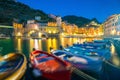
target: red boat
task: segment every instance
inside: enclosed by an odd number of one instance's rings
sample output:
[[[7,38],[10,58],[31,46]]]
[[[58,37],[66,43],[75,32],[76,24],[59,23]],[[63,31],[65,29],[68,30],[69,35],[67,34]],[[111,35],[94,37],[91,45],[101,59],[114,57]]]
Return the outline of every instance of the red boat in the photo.
[[[33,51],[30,55],[30,58],[32,66],[36,69],[37,69],[42,73],[42,77],[46,78],[50,80],[70,80],[71,78],[71,70],[70,69],[71,65],[67,62],[63,61],[55,56],[46,52],[38,50]]]

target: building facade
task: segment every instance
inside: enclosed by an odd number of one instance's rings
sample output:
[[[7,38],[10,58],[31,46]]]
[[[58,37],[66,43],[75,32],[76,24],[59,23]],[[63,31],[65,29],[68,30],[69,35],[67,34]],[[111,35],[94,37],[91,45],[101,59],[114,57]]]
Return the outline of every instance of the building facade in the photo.
[[[24,31],[23,24],[15,22],[13,24],[14,29],[13,36],[23,36]]]
[[[105,36],[119,35],[120,35],[120,14],[116,14],[111,16],[104,22],[103,26],[104,28],[104,32]]]
[[[79,28],[78,30],[78,34],[83,35],[81,36],[92,37],[99,37],[103,36],[104,30],[103,31],[103,26],[104,25],[100,24],[97,23],[93,21],[91,22],[90,23],[85,25],[85,26]]]

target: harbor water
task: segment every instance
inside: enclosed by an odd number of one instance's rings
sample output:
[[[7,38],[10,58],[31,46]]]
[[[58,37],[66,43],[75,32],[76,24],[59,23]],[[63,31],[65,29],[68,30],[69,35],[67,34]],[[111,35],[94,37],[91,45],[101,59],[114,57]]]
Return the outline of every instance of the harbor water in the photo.
[[[82,43],[86,41],[90,41],[99,39],[103,39],[101,38],[56,38],[40,39],[24,38],[13,38],[9,39],[0,39],[0,56],[6,55],[6,54],[15,52],[19,52],[25,54],[25,55],[29,61],[29,55],[33,50],[33,48],[45,51],[50,52],[50,48],[52,48],[56,50],[64,47],[70,46],[74,43]],[[109,61],[106,61],[102,64],[104,64],[103,67],[103,75],[101,75],[103,79],[100,80],[118,80],[120,79],[119,76],[114,79],[114,76],[120,72],[119,66],[120,68],[120,61],[119,54],[116,52],[120,49],[117,47],[117,49],[115,45],[114,47],[114,41],[111,46],[111,57]],[[26,73],[25,76],[27,76],[27,78],[23,79],[25,80],[29,80],[29,79],[34,80],[30,77],[28,78],[28,77]],[[72,79],[75,80],[79,80],[76,78]],[[27,73],[29,73],[28,71]]]
[[[12,52],[20,52],[26,55],[26,57],[29,57],[30,52],[32,52],[33,48],[34,48],[45,51],[50,52],[50,49],[51,47],[56,50],[61,48],[60,47],[60,46],[65,47],[72,45],[74,43],[78,43],[76,42],[81,43],[83,43],[85,41],[91,41],[95,39],[102,39],[100,38],[56,38],[40,39],[24,38],[13,38],[11,39],[0,39],[0,46],[1,50],[0,51],[0,55],[4,55]]]

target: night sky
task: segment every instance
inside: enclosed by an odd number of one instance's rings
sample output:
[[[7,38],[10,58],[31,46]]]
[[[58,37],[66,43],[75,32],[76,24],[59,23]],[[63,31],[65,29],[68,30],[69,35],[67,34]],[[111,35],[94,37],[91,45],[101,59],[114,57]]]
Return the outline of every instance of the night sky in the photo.
[[[113,14],[119,14],[120,12],[120,0],[16,0],[18,1],[28,5],[32,8],[37,9],[39,9],[43,11],[48,14],[52,14],[62,16],[62,17],[67,15],[71,15],[82,16],[90,19],[95,18],[99,19],[98,20],[98,21],[103,22],[107,19],[106,18]]]

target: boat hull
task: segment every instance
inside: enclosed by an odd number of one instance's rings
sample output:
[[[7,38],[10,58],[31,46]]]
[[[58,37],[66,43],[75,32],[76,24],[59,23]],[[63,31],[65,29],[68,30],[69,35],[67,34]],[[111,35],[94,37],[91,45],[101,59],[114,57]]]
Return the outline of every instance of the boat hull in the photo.
[[[3,79],[8,80],[20,80],[24,74],[26,70],[26,65],[27,61],[24,55],[23,54],[11,53],[10,54],[3,56],[5,57],[0,58],[0,65],[1,63],[0,68],[0,80],[5,80]]]
[[[36,50],[37,51],[33,51],[30,56],[31,62],[34,68],[37,68],[41,73],[42,71],[42,77],[44,77],[50,80],[70,80],[71,78],[71,74],[70,67],[71,65],[69,63],[65,62],[62,60],[56,57],[55,56],[48,53],[42,51]],[[39,58],[36,58],[39,62],[40,60],[43,62],[38,63],[40,64],[35,64],[35,57],[34,56],[33,58],[34,54],[44,54],[47,56],[42,56],[42,57],[41,59],[41,55]],[[43,61],[42,60],[43,57],[43,60],[51,58],[55,58],[51,60]]]

